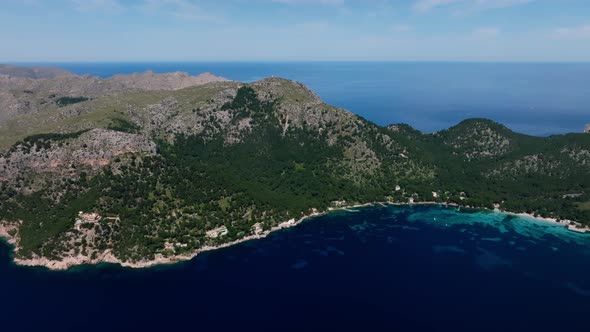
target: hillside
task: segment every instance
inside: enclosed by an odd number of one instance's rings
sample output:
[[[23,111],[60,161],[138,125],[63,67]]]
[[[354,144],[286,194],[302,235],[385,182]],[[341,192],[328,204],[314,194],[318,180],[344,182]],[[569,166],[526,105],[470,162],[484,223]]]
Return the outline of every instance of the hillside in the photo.
[[[24,115],[30,115],[34,120],[40,114],[42,118],[47,115],[60,116],[69,112],[79,113],[84,111],[82,102],[96,99],[108,95],[117,100],[116,96],[129,92],[169,90],[177,90],[214,82],[226,82],[225,78],[215,76],[209,73],[205,73],[195,76],[180,72],[156,74],[151,71],[129,75],[116,75],[106,79],[85,75],[84,76],[69,74],[40,79],[26,75],[14,76],[2,74],[0,70],[0,121],[9,120]],[[15,126],[20,130],[20,125],[13,123],[5,123],[5,126]],[[20,71],[33,70],[25,67],[17,67]],[[22,122],[26,120],[18,118]]]
[[[62,93],[71,88],[60,79],[31,83],[36,88],[27,93],[13,88],[2,90],[21,101],[51,106],[14,110],[2,108],[0,119],[0,231],[16,245],[16,261],[60,268],[75,264],[105,261],[133,264],[187,257],[201,249],[255,236],[311,213],[338,206],[375,201],[407,202],[412,200],[450,202],[473,207],[491,207],[496,204],[502,209],[582,222],[590,221],[589,203],[590,135],[577,134],[540,138],[518,134],[490,120],[472,119],[437,134],[423,134],[404,124],[381,127],[351,113],[329,105],[300,83],[274,77],[247,84],[205,76],[202,81],[179,74],[163,74],[154,85],[150,73],[99,80],[110,87],[99,91],[83,88],[73,93]],[[46,95],[52,91],[61,91],[53,97]],[[125,87],[116,91],[117,83]]]
[[[43,67],[39,66],[33,67],[28,67],[0,64],[0,75],[7,75],[7,76],[23,78],[38,79],[54,78],[60,76],[64,76],[73,75],[68,71],[60,68],[52,67]]]

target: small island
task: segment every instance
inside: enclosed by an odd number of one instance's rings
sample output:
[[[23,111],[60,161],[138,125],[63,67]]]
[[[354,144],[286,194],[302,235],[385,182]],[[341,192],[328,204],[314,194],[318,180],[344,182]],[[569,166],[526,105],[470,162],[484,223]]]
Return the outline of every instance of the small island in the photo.
[[[405,124],[377,125],[350,112],[324,103],[316,94],[298,82],[274,77],[247,84],[228,80],[209,74],[194,76],[182,73],[117,75],[107,80],[58,72],[60,74],[22,77],[0,74],[1,104],[16,112],[2,114],[0,121],[0,234],[15,247],[15,263],[61,269],[82,264],[115,263],[131,267],[144,267],[190,259],[200,252],[266,236],[273,231],[297,225],[301,220],[335,210],[374,204],[440,204],[515,213],[557,223],[573,231],[587,232],[590,220],[590,135],[576,134],[536,137],[516,133],[504,126],[488,119],[469,119],[438,133],[422,133]],[[76,96],[69,93],[76,86]]]

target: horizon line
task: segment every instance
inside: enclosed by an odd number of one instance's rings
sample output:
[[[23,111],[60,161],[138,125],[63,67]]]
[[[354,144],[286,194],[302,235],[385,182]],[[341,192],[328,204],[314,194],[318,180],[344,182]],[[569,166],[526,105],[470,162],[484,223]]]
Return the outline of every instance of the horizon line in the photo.
[[[74,60],[70,61],[66,60],[50,60],[28,61],[18,61],[0,60],[0,64],[19,65],[44,64],[112,64],[165,63],[173,64],[184,63],[204,63],[208,64],[221,63],[311,63],[443,63],[466,64],[590,64],[590,60],[571,61],[563,60]]]

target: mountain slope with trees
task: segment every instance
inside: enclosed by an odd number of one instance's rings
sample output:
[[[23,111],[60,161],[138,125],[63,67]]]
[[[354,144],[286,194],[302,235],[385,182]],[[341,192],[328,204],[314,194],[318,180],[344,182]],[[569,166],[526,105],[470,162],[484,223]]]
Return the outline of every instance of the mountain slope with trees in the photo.
[[[300,83],[278,78],[270,78],[249,84],[226,81],[217,81],[177,90],[136,90],[77,100],[74,104],[49,108],[35,115],[36,121],[26,112],[0,122],[0,142],[5,146],[0,156],[0,223],[3,234],[15,243],[17,260],[44,265],[77,256],[81,262],[115,261],[133,263],[186,255],[207,247],[220,245],[264,232],[285,222],[334,207],[376,201],[405,202],[412,200],[450,202],[466,206],[502,209],[582,222],[590,221],[589,197],[590,175],[590,135],[574,134],[541,138],[518,134],[490,120],[470,119],[439,133],[423,134],[406,125],[379,126],[347,111],[323,103],[319,97]]]

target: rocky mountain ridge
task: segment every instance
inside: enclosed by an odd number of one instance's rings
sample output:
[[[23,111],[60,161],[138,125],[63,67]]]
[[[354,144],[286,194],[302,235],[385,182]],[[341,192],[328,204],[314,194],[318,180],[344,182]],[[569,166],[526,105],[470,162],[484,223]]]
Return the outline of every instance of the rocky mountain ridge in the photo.
[[[32,75],[24,75],[14,76],[0,72],[0,109],[4,110],[0,114],[0,121],[10,119],[20,115],[33,114],[50,110],[56,106],[61,107],[78,102],[97,98],[108,95],[119,94],[129,91],[141,91],[174,90],[216,82],[223,82],[228,80],[209,73],[204,73],[194,76],[182,72],[178,72],[157,74],[150,71],[128,75],[117,75],[104,79],[87,75],[76,75],[69,73],[61,75],[46,75],[40,78]]]
[[[469,119],[436,134],[425,134],[401,123],[384,128],[342,109],[328,105],[301,83],[274,77],[247,84],[208,77],[202,85],[182,74],[166,74],[155,91],[151,74],[118,77],[123,90],[103,89],[101,95],[81,94],[53,97],[51,106],[43,106],[32,112],[17,112],[0,120],[0,232],[11,238],[18,250],[16,258],[23,262],[54,266],[69,266],[78,262],[116,262],[134,266],[189,256],[206,248],[221,246],[261,234],[307,215],[332,208],[375,201],[402,202],[432,201],[474,207],[497,208],[575,222],[590,221],[590,177],[590,136],[581,134],[534,137],[515,133],[498,123],[484,119]],[[62,79],[49,79],[44,89],[19,95],[20,100],[32,103],[46,91],[67,86]]]
[[[6,75],[12,77],[39,79],[56,78],[54,77],[72,75],[72,73],[66,70],[60,68],[54,67],[49,67],[35,66],[31,67],[8,65],[4,64],[0,64],[0,75]]]

